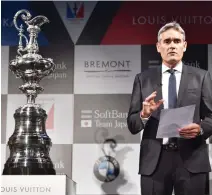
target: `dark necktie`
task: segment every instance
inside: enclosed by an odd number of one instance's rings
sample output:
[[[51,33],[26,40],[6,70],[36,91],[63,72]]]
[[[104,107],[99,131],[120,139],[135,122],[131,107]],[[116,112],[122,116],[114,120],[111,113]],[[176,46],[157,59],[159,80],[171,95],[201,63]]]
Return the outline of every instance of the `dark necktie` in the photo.
[[[169,69],[168,71],[170,74],[169,80],[168,91],[168,108],[175,108],[176,106],[177,100],[177,96],[176,83],[175,70],[173,69]]]
[[[176,108],[177,102],[177,94],[176,83],[175,70],[173,69],[169,69],[168,71],[170,74],[169,80],[168,91],[168,108]],[[175,143],[177,142],[177,138],[169,138],[169,142],[168,140],[169,144],[170,142]]]

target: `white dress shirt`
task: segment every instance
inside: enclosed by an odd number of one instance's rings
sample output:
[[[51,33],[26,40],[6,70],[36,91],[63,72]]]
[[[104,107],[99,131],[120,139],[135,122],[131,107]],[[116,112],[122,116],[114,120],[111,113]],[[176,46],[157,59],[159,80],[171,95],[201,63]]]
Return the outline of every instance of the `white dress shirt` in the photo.
[[[168,109],[168,91],[169,81],[170,73],[166,71],[170,68],[163,64],[162,65],[162,97],[164,101],[164,109]],[[174,70],[176,70],[175,73],[176,81],[176,85],[177,95],[178,97],[178,94],[180,83],[182,72],[182,61],[180,62],[175,66]],[[163,144],[167,143],[168,139],[169,138],[164,138],[163,140]]]

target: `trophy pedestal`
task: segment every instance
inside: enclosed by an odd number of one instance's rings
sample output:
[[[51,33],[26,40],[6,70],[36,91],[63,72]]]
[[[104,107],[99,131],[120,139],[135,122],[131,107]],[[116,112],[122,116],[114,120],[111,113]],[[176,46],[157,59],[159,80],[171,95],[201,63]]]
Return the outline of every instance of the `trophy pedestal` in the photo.
[[[76,183],[69,178],[65,175],[53,175],[55,176],[45,175],[40,176],[38,175],[27,175],[29,176],[21,175],[23,176],[17,175],[10,176],[6,175],[2,175],[4,176],[1,176],[1,194],[4,195],[9,195],[7,194],[14,195],[25,195],[23,194],[31,195],[29,194],[36,195],[44,194],[47,195],[76,195]]]
[[[15,131],[9,139],[8,143],[10,150],[10,155],[4,166],[3,175],[56,175],[53,164],[51,160],[49,155],[49,151],[51,146],[51,140],[48,136],[45,129],[45,121],[47,116],[45,111],[39,105],[35,104],[27,104],[17,109],[14,115],[15,121]]]

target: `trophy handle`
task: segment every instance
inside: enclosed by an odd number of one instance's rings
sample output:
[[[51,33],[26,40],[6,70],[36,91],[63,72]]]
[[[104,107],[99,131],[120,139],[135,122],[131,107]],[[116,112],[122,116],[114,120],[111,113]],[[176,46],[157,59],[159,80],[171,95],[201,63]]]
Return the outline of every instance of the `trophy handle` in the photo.
[[[26,45],[25,47],[23,47],[23,43],[22,36],[25,40],[27,46],[28,45],[28,41],[27,37],[23,34],[24,30],[23,29],[23,25],[21,24],[19,32],[18,36],[19,34],[19,43],[17,53],[20,55],[18,56],[22,56],[22,53],[19,52],[23,52],[27,51]]]
[[[13,21],[15,28],[19,31],[24,30],[22,28],[23,26],[19,28],[17,24],[17,19],[20,14],[22,14],[22,15],[21,16],[24,21],[27,20],[31,19],[32,16],[31,15],[28,10],[23,9],[19,11],[15,14],[15,15],[13,19]],[[24,12],[26,15],[23,14]]]
[[[31,19],[32,16],[31,15],[28,10],[23,9],[23,10],[18,11],[15,15],[13,19],[13,22],[15,27],[19,32],[19,40],[18,51],[17,51],[20,56],[22,56],[21,52],[25,52],[26,51],[30,54],[35,54],[37,53],[39,49],[37,41],[37,36],[40,31],[40,27],[44,24],[49,22],[48,18],[44,16],[40,15],[35,17]],[[28,27],[27,26],[27,30],[29,33],[29,41],[27,38],[23,33],[24,31],[23,26],[21,23],[20,28],[17,23],[17,19],[20,14],[22,19],[23,20]],[[24,38],[26,42],[25,48],[24,46],[23,48],[23,43],[22,38]]]
[[[27,49],[26,47],[28,45],[28,41],[27,37],[23,34],[24,30],[23,28],[23,24],[19,25],[21,26],[19,27],[18,28],[17,19],[20,14],[22,14],[21,16],[23,20],[28,20],[32,17],[30,13],[26,10],[23,9],[23,10],[18,11],[15,15],[13,19],[13,22],[15,27],[19,32],[19,43],[17,53],[20,55],[18,56],[22,56],[22,53],[20,52],[24,52],[28,50]],[[24,47],[23,46],[23,42],[22,38],[24,38],[26,42],[26,46]],[[25,14],[27,15],[24,15]]]

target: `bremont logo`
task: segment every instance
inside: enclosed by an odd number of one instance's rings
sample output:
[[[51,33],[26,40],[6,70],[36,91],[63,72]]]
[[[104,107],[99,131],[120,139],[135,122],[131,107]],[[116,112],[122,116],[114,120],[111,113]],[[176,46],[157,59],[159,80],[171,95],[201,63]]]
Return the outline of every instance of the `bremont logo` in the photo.
[[[105,61],[107,60],[103,61],[84,61],[84,68],[85,68],[84,72],[129,72],[131,71],[130,66],[131,61],[129,60],[123,60],[117,61],[109,60]]]

